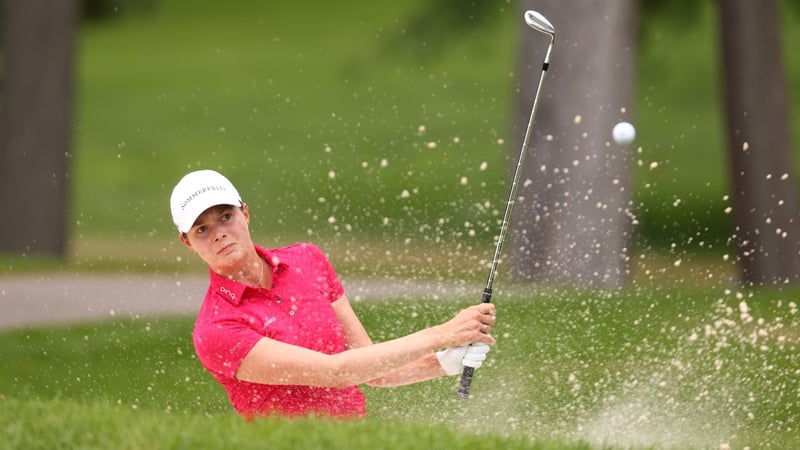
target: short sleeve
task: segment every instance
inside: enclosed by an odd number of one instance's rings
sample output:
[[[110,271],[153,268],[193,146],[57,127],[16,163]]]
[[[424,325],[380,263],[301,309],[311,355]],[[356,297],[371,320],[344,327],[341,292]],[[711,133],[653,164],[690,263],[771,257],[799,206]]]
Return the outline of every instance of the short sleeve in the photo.
[[[235,379],[235,373],[242,361],[263,336],[259,334],[245,324],[233,319],[225,319],[223,320],[197,323],[193,333],[193,339],[196,353],[201,363],[207,370],[216,375]]]
[[[330,262],[321,249],[312,244],[307,244],[308,255],[313,265],[317,284],[319,289],[324,297],[331,303],[341,298],[344,294],[344,289],[335,271]]]

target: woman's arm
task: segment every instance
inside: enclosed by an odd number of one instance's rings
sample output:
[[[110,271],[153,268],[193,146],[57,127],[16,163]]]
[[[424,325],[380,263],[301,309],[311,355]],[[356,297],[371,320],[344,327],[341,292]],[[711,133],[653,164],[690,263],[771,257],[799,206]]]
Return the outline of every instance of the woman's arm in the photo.
[[[339,299],[332,303],[334,311],[344,331],[345,345],[347,349],[365,347],[373,344],[371,339],[362,324],[353,310],[346,296],[342,295]]]
[[[375,387],[391,387],[410,384],[444,376],[445,372],[432,352],[383,376],[366,382],[366,384]],[[344,330],[347,348],[357,348],[372,345],[371,339],[355,313],[346,297],[342,297],[333,303],[334,310]]]
[[[348,350],[334,355],[328,355],[263,337],[250,351],[237,368],[236,377],[244,381],[267,384],[288,384],[330,387],[341,387],[364,383],[381,378],[402,367],[412,364],[430,365],[433,371],[434,351],[444,347],[455,347],[475,342],[494,343],[494,339],[488,334],[494,322],[494,304],[475,305],[461,311],[454,318],[443,324],[422,330],[400,338],[373,345],[344,297],[334,303],[337,315],[341,314]]]
[[[366,384],[373,387],[393,387],[406,385],[444,376],[446,374],[434,353],[430,353],[383,376],[367,381]]]

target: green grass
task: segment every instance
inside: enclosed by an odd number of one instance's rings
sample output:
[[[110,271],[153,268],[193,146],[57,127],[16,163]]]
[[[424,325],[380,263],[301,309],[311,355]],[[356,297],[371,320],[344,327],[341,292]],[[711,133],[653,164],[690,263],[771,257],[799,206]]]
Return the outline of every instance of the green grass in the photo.
[[[637,101],[635,112],[638,144],[642,151],[634,155],[635,201],[641,224],[639,234],[644,244],[660,248],[676,243],[691,249],[707,252],[709,246],[723,247],[732,233],[732,218],[723,211],[732,204],[723,198],[730,193],[729,162],[722,101],[721,47],[716,8],[713,2],[703,2],[696,15],[648,20],[637,62]],[[800,41],[797,8],[789,8],[784,1],[780,20],[785,72],[790,98],[790,130],[794,151],[794,171],[800,169],[800,59],[795,49]],[[700,248],[697,242],[704,242],[707,248]],[[652,162],[659,164],[655,169],[650,167]]]
[[[178,177],[193,167],[221,168],[239,183],[245,199],[258,208],[257,225],[264,233],[287,233],[320,227],[320,234],[353,233],[417,234],[418,227],[443,215],[451,225],[445,231],[455,234],[468,216],[475,220],[474,204],[502,186],[504,148],[495,144],[502,121],[489,117],[503,113],[509,94],[510,51],[493,51],[513,38],[512,30],[495,24],[482,47],[460,45],[428,66],[411,59],[378,53],[383,41],[401,33],[394,19],[413,10],[414,2],[401,5],[320,2],[301,9],[249,3],[213,7],[166,1],[156,15],[145,15],[114,25],[88,28],[82,40],[80,120],[76,158],[76,232],[90,235],[111,230],[147,236],[171,231],[165,200]],[[461,175],[472,175],[474,186],[459,190],[465,198],[450,205]],[[492,170],[479,174],[479,164],[490,159]],[[492,46],[488,62],[479,52]],[[413,195],[409,200],[400,198],[405,188]],[[441,145],[429,151],[427,143],[435,141]],[[417,131],[420,125],[428,127],[423,136]],[[329,224],[328,217],[338,217],[337,224]],[[390,226],[381,226],[385,217],[391,219]]]
[[[349,440],[351,434],[367,433],[390,441],[410,439],[409,448],[427,448],[440,429],[453,449],[474,446],[476,435],[491,434],[486,448],[515,448],[521,441],[547,448],[600,448],[605,444],[622,448],[712,448],[726,441],[733,447],[785,448],[798,440],[800,319],[797,315],[797,291],[748,293],[647,288],[595,293],[556,289],[514,287],[496,293],[499,323],[494,333],[498,340],[490,361],[476,376],[470,401],[455,399],[456,378],[446,378],[411,386],[390,389],[364,388],[368,401],[367,423],[341,428],[312,422],[292,425],[271,422],[238,424],[221,388],[200,368],[190,343],[192,318],[142,318],[0,333],[4,365],[0,372],[0,394],[7,403],[0,424],[20,446],[12,448],[50,447],[62,437],[72,446],[98,448],[110,440],[131,441],[130,448],[147,447],[154,442],[170,448],[182,448],[185,442],[221,442],[222,437],[242,432],[241,441],[279,427],[301,446],[314,446],[327,439],[334,448]],[[444,320],[458,308],[472,302],[396,301],[355,303],[355,308],[375,341],[386,340]],[[111,421],[110,427],[94,427],[100,421]],[[742,315],[741,303],[748,305],[747,315]]]
[[[507,194],[507,158],[514,153],[510,114],[513,110],[517,35],[520,25],[517,9],[503,3],[489,23],[461,30],[458,39],[446,39],[440,52],[431,52],[428,43],[404,33],[407,18],[420,10],[424,2],[307,2],[301,7],[242,0],[229,5],[211,1],[159,0],[154,10],[106,22],[84,24],[80,34],[70,215],[69,259],[52,261],[28,255],[0,255],[2,273],[36,270],[183,270],[166,202],[173,184],[188,170],[206,167],[221,169],[235,181],[254,212],[253,234],[263,245],[282,245],[298,240],[312,240],[343,248],[399,245],[445,253],[456,244],[469,249],[491,249],[497,225],[493,214]],[[725,212],[728,183],[718,67],[718,40],[714,6],[706,2],[691,21],[666,17],[648,19],[637,57],[636,102],[632,110],[641,151],[633,155],[633,197],[639,222],[632,247],[660,253],[675,243],[683,251],[719,254],[727,250],[732,218]],[[800,142],[800,54],[791,51],[800,40],[797,14],[790,9],[781,19],[795,143]],[[436,262],[440,266],[459,264],[459,257]]]
[[[232,413],[222,390],[198,364],[191,346],[189,317],[142,318],[0,333],[0,422],[9,448],[250,448],[332,448],[489,448],[714,447],[788,448],[800,441],[800,418],[797,291],[727,292],[734,266],[720,258],[730,227],[723,198],[728,190],[714,11],[707,5],[684,27],[667,18],[649,21],[639,55],[635,119],[641,152],[634,155],[635,202],[641,224],[636,242],[646,253],[631,252],[632,286],[625,291],[586,292],[499,283],[500,322],[490,363],[477,374],[470,402],[456,401],[454,378],[388,390],[367,388],[369,419],[344,425],[314,420],[244,422]],[[166,198],[179,175],[198,167],[220,168],[238,184],[253,211],[255,239],[270,246],[308,238],[324,246],[342,275],[482,281],[496,228],[486,201],[496,206],[506,194],[505,168],[514,98],[515,47],[519,21],[516,9],[504,3],[496,21],[451,40],[437,57],[417,58],[427,44],[407,36],[405,48],[392,52],[389,45],[403,35],[403,20],[424,2],[306,2],[301,6],[250,1],[225,4],[210,1],[160,0],[154,12],[84,27],[81,33],[71,199],[71,253],[68,262],[30,256],[0,258],[0,276],[34,270],[184,273],[204,269],[175,239]],[[375,340],[388,339],[443,320],[467,302],[358,302],[355,306]],[[800,143],[800,53],[793,51],[800,39],[797,14],[782,14],[785,62],[791,94],[793,143]]]
[[[71,261],[81,263],[110,248],[128,249],[133,240],[147,253],[156,254],[173,235],[166,200],[178,176],[199,167],[219,168],[236,181],[254,212],[254,231],[263,243],[286,243],[298,239],[335,240],[345,245],[361,240],[411,242],[419,247],[446,241],[489,247],[497,226],[491,213],[505,196],[508,143],[512,143],[510,113],[514,108],[515,45],[520,25],[516,8],[499,4],[496,19],[476,29],[468,27],[436,53],[427,52],[427,43],[404,34],[405,19],[425,2],[305,2],[303,8],[249,1],[226,4],[204,1],[160,0],[154,11],[111,22],[86,25],[81,33],[71,218]],[[718,250],[730,234],[730,217],[723,212],[728,181],[722,124],[714,9],[707,5],[683,27],[668,18],[648,20],[638,58],[637,102],[633,111],[642,152],[634,156],[634,195],[641,224],[636,240],[640,246],[662,248],[677,243],[695,249],[699,241]],[[782,20],[787,73],[794,105],[800,105],[800,60],[790,49],[800,40],[797,14],[785,14]],[[795,142],[800,142],[799,107],[793,108]]]
[[[176,414],[154,411],[138,411],[122,406],[70,400],[28,401],[5,399],[0,401],[0,421],[10,433],[3,448],[36,449],[71,448],[94,449],[260,449],[264,448],[294,450],[343,449],[459,449],[589,449],[588,444],[575,444],[564,447],[556,441],[534,444],[525,439],[492,435],[480,436],[460,433],[456,430],[409,424],[372,421],[350,422],[338,422],[307,419],[285,420],[259,420],[249,424],[231,415]]]

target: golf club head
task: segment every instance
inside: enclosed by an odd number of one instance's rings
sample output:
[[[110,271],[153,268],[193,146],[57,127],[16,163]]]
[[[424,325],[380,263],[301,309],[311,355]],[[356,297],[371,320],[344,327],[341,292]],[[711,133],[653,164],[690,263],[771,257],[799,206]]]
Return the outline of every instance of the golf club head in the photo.
[[[524,18],[527,24],[532,28],[536,30],[549,35],[554,36],[555,32],[553,25],[541,14],[539,12],[532,10],[527,10],[524,14]]]

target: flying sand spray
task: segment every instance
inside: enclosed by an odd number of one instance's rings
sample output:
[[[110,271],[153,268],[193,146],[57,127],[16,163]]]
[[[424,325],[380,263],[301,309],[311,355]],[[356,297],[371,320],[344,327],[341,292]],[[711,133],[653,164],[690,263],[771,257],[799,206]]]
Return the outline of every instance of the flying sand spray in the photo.
[[[549,65],[550,55],[554,44],[555,32],[553,25],[541,14],[533,10],[529,10],[524,13],[524,19],[528,26],[549,36],[550,42],[544,60],[540,78],[535,95],[529,120],[519,155],[502,222],[490,268],[487,283],[482,296],[482,303],[491,303],[492,287],[502,247],[508,228],[508,224],[515,199],[518,183],[521,175],[521,171],[527,150],[543,81]],[[469,398],[474,369],[466,366],[463,371],[458,392],[458,397],[465,399]]]

